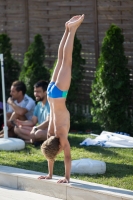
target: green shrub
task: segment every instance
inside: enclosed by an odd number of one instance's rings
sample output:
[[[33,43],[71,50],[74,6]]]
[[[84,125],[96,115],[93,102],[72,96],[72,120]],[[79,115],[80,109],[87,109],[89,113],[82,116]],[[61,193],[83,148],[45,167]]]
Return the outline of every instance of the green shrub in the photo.
[[[91,113],[93,117],[93,121],[100,123],[105,130],[111,131],[115,131],[130,132],[131,130],[131,119],[129,113],[129,108],[131,96],[131,88],[130,84],[129,71],[127,67],[128,62],[127,58],[124,53],[124,46],[123,48],[124,37],[120,28],[113,24],[112,24],[108,30],[103,40],[102,45],[100,57],[98,61],[98,65],[96,69],[95,78],[92,84],[92,91],[90,96],[94,107],[91,108]]]
[[[10,94],[10,88],[13,81],[18,80],[19,72],[20,72],[20,68],[19,64],[12,56],[11,52],[12,48],[12,43],[11,45],[10,39],[7,34],[0,34],[0,54],[3,54],[4,60],[4,70],[5,86],[5,94],[7,98]],[[0,71],[0,101],[2,101],[2,86],[1,73],[1,69]]]
[[[33,95],[33,87],[36,82],[43,79],[43,80],[48,81],[49,81],[50,73],[48,68],[44,66],[45,54],[45,48],[44,43],[40,34],[36,34],[38,35],[35,35],[34,40],[30,45],[27,52],[25,53],[24,58],[24,63],[22,67],[22,70],[20,76],[20,80],[24,81],[27,87],[27,92],[31,97],[35,97]]]
[[[88,132],[86,133],[91,132],[98,134],[100,134],[102,131],[101,126],[97,123],[93,122],[91,118],[81,117],[83,118],[78,118],[78,115],[77,116],[78,119],[76,121],[76,117],[73,119],[71,119],[70,130],[70,132],[74,130],[77,132],[82,132],[80,133],[85,132],[83,133]]]

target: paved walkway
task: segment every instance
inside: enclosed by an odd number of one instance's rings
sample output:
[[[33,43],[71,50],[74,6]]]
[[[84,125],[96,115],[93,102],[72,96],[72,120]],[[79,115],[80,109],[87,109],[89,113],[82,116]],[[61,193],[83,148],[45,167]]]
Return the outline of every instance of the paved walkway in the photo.
[[[57,198],[56,198],[43,195],[30,192],[26,191],[11,189],[13,188],[0,187],[0,200],[38,200],[36,199],[43,200],[62,200]]]

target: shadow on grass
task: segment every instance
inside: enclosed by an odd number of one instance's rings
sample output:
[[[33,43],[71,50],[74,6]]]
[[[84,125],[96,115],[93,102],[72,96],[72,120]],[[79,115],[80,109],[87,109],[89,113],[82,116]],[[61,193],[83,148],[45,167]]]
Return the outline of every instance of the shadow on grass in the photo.
[[[31,161],[19,161],[15,164],[5,165],[7,166],[17,168],[28,170],[45,173],[47,174],[48,172],[48,168],[47,161],[45,160],[43,161],[37,161],[39,162]],[[64,161],[55,161],[54,168],[54,170],[53,174],[56,175],[60,176],[64,176],[65,171],[64,166]]]
[[[106,176],[107,179],[107,177],[110,178],[108,177],[122,178],[124,177],[133,175],[133,167],[132,165],[122,164],[116,164],[115,162],[115,164],[107,162],[106,163],[106,169],[107,167],[106,172],[107,173],[103,176]]]
[[[104,174],[97,174],[93,175],[83,174],[73,174],[73,176],[78,176],[82,177],[82,178],[87,176],[88,177],[92,177],[96,179],[101,178],[111,178],[115,177],[116,178],[120,178],[127,177],[133,175],[133,167],[132,165],[122,164],[115,164],[107,162],[106,165],[106,173]],[[42,163],[42,161],[37,161],[39,162],[32,161],[24,162],[19,161],[15,164],[10,165],[10,167],[20,168],[23,169],[35,171],[37,172],[48,173],[47,161],[45,159]],[[52,174],[60,176],[64,176],[64,161],[57,161],[59,160],[55,161],[54,169],[54,173]]]

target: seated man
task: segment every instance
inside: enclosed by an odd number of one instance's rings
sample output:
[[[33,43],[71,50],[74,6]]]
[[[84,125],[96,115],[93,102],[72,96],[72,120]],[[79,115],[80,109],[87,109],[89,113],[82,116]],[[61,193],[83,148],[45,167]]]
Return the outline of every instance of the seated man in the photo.
[[[35,107],[35,102],[32,98],[27,95],[26,94],[26,88],[25,84],[21,81],[17,80],[18,81],[13,82],[11,86],[10,93],[11,97],[8,98],[7,103],[7,117],[8,135],[10,137],[16,137],[15,133],[14,132],[14,123],[15,119],[26,120],[26,119],[30,120],[32,118],[34,109]],[[3,137],[3,129],[0,133],[0,137]]]
[[[15,132],[19,137],[23,139],[27,142],[29,142],[33,143],[39,141],[43,141],[47,139],[47,132],[49,121],[50,108],[47,99],[47,89],[48,83],[42,80],[41,80],[34,85],[34,95],[36,99],[36,101],[39,101],[34,110],[34,113],[31,120],[22,121],[18,120],[16,120],[17,127],[16,125],[15,130]]]

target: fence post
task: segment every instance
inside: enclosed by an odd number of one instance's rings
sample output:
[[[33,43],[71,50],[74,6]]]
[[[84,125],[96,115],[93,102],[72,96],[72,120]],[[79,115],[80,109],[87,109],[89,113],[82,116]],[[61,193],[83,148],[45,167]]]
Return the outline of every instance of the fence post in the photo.
[[[94,4],[94,35],[95,39],[94,37],[95,43],[95,63],[97,67],[99,55],[99,37],[98,32],[99,34],[98,27],[98,13],[97,8],[98,10],[97,5],[97,0],[93,0]]]
[[[26,40],[26,52],[30,43],[29,38],[29,4],[28,0],[26,0],[24,1],[25,7],[25,23],[26,21],[25,25],[26,24],[25,30],[26,38],[25,36]]]

